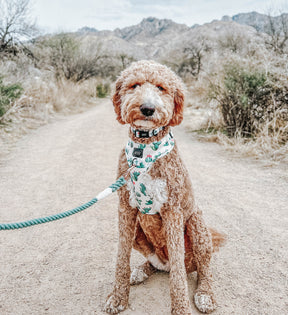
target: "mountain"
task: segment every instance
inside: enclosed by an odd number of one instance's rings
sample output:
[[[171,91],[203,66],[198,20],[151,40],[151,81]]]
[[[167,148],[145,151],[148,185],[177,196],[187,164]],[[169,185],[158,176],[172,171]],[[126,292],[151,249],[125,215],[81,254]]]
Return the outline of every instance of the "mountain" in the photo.
[[[166,34],[173,33],[178,33],[189,30],[189,27],[183,24],[178,24],[168,19],[158,19],[153,17],[149,17],[142,20],[140,24],[120,29],[119,28],[114,31],[114,33],[116,36],[128,41],[135,41],[139,40],[143,41],[143,39],[149,39],[154,38],[158,36],[162,36]]]
[[[118,28],[113,31],[107,31],[107,30],[95,32],[82,32],[84,42],[88,42],[100,40],[102,48],[107,51],[117,54],[124,54],[132,56],[136,59],[151,58],[157,59],[173,48],[174,43],[178,38],[191,31],[191,28],[183,24],[179,24],[167,19],[159,19],[152,17],[144,18],[139,24],[120,29]]]
[[[86,27],[83,27],[78,30],[77,29],[77,33],[83,34],[85,33],[89,33],[98,32],[98,30],[94,28],[85,26]]]
[[[282,22],[286,23],[286,27],[288,30],[288,14],[286,13],[282,13],[282,14],[278,16],[274,16],[257,13],[258,12],[252,11],[254,12],[246,13],[242,13],[235,15],[231,17],[227,16],[222,17],[222,21],[233,21],[240,24],[244,25],[248,25],[254,27],[257,31],[262,32],[269,32],[270,27],[271,29],[270,23],[271,23],[275,26],[276,30],[277,31],[278,31],[283,27]]]
[[[84,44],[100,44],[103,50],[113,55],[124,55],[132,57],[136,59],[144,59],[167,60],[171,53],[174,59],[181,55],[186,48],[193,47],[200,45],[203,40],[211,50],[216,49],[220,40],[224,46],[223,40],[234,40],[234,46],[240,40],[243,45],[247,46],[248,42],[256,43],[261,42],[262,38],[257,32],[265,32],[270,19],[278,28],[282,18],[287,19],[287,28],[288,26],[288,14],[283,14],[277,17],[273,17],[255,12],[241,13],[231,17],[225,16],[219,21],[215,21],[201,25],[193,25],[191,28],[184,24],[180,24],[168,19],[158,19],[154,17],[149,17],[144,19],[138,24],[123,28],[118,28],[113,31],[108,30],[98,31],[96,29],[84,27],[78,33]]]

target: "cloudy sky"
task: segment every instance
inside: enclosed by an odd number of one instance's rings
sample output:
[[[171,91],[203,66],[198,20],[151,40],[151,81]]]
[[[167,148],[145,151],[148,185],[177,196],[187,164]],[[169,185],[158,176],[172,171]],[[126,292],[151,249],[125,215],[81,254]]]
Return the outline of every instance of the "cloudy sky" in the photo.
[[[210,22],[214,19],[219,19],[224,15],[234,15],[238,13],[254,11],[261,13],[266,13],[272,7],[276,10],[288,11],[288,0],[209,0],[106,0],[31,0],[33,10],[32,12],[36,20],[39,27],[45,32],[70,31],[74,31],[84,26],[94,27],[99,30],[108,29],[112,30],[118,27],[121,28],[127,26],[138,24],[143,18],[151,16],[159,18],[167,18],[179,23],[183,23],[189,26]]]

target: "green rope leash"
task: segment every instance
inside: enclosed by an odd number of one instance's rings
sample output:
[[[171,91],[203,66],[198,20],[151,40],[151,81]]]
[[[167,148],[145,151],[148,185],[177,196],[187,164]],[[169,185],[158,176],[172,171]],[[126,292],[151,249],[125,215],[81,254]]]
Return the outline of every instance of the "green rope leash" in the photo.
[[[0,224],[0,230],[10,230],[19,229],[49,222],[65,218],[72,215],[82,211],[88,208],[99,201],[99,200],[103,199],[111,194],[127,183],[125,179],[122,175],[118,180],[103,191],[94,198],[88,202],[76,208],[61,213],[40,218],[30,220],[16,223],[12,223]]]

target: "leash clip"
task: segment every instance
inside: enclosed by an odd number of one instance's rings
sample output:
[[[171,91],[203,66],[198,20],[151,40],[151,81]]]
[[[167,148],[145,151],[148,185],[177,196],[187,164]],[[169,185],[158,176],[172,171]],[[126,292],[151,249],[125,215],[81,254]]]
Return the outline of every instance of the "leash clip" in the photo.
[[[133,165],[129,168],[128,168],[124,175],[123,175],[126,181],[129,179],[130,173],[130,172],[137,166]]]

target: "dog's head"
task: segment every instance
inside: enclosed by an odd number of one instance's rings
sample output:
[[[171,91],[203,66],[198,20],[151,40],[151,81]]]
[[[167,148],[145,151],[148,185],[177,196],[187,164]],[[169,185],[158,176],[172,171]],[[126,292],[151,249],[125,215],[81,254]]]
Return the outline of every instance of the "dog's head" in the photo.
[[[174,126],[180,124],[183,118],[184,100],[184,86],[180,78],[171,70],[165,66],[152,61],[140,61],[134,63],[128,68],[123,71],[116,82],[115,92],[112,98],[118,121],[122,124],[128,124],[137,129],[147,130],[165,126]]]

